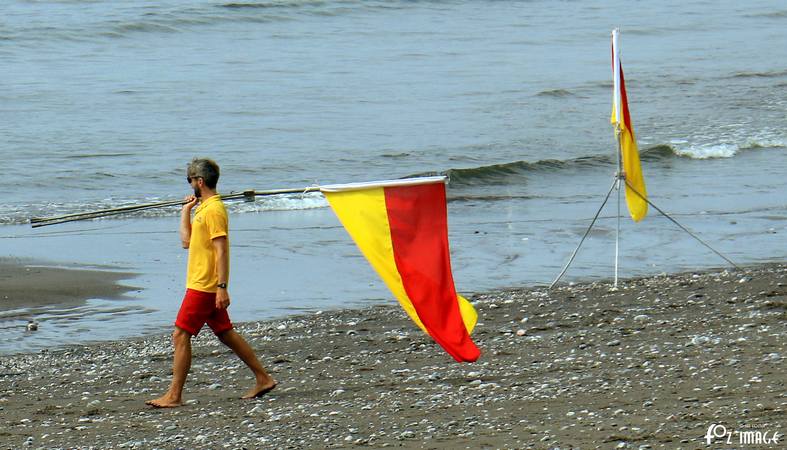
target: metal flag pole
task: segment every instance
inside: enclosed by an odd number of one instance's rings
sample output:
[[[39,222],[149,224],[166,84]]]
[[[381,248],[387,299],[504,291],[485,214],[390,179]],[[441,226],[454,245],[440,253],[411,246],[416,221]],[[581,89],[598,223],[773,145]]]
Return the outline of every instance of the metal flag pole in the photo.
[[[627,188],[626,195],[636,195],[695,239],[737,269],[739,267],[727,257],[712,247],[654,204],[636,187],[632,183],[628,178],[623,166],[623,140],[621,123],[626,121],[623,105],[622,72],[620,64],[618,41],[619,29],[613,29],[612,35],[613,77],[613,114],[612,121],[615,125],[614,129],[617,142],[617,163],[618,169],[611,189],[604,201],[603,208],[613,188],[618,190],[617,227],[615,241],[615,268],[613,289],[617,289],[619,277],[620,232],[622,215],[621,210],[622,190]],[[600,208],[579,244],[572,254],[569,261],[555,280],[550,284],[550,289],[556,285],[573,261],[579,248],[593,226],[601,210]],[[626,122],[627,131],[632,131]],[[631,174],[635,179],[639,175]]]
[[[448,178],[444,176],[404,178],[401,179],[336,185],[314,185],[306,187],[264,190],[248,190],[240,192],[220,195],[221,200],[236,200],[241,199],[248,202],[253,202],[256,196],[268,196],[284,194],[303,194],[318,191],[328,191],[349,186],[355,188],[374,187],[384,184],[389,186],[419,184],[439,180],[447,183]],[[182,200],[172,200],[163,202],[143,204],[71,214],[45,218],[30,218],[30,224],[35,228],[69,222],[92,219],[135,212],[150,209],[180,206],[186,203]]]
[[[31,227],[35,228],[52,225],[76,221],[93,219],[141,211],[151,209],[179,206],[184,204],[183,200],[168,201],[135,205],[87,212],[68,214],[59,216],[44,218],[30,218]],[[319,186],[308,186],[310,187],[266,190],[249,190],[237,193],[221,195],[221,200],[233,200],[242,199],[246,201],[254,201],[256,196],[265,196],[295,193],[305,193],[319,190]]]
[[[733,262],[733,261],[715,249],[692,232],[687,228],[681,224],[675,219],[661,209],[645,196],[644,196],[634,187],[626,181],[627,187],[638,196],[648,203],[651,206],[681,229],[703,245],[737,269],[741,268]]]
[[[622,112],[622,100],[620,90],[620,65],[618,45],[618,39],[619,29],[616,28],[612,30],[611,38],[612,40],[613,76],[613,91],[614,113],[615,125],[614,129],[617,146],[617,172],[615,176],[616,182],[616,187],[618,191],[616,236],[615,245],[615,254],[614,279],[613,288],[617,290],[619,274],[619,248],[621,217],[621,181],[626,176],[623,172],[622,157],[621,129],[620,125]]]
[[[597,211],[590,224],[586,230],[579,243],[572,253],[568,261],[564,266],[560,273],[550,285],[548,289],[552,289],[559,281],[566,272],[576,256],[580,248],[589,234],[600,214],[607,202],[618,181],[617,177],[613,182],[608,191],[603,202]]]
[[[617,221],[615,245],[615,254],[614,279],[613,288],[617,289],[619,274],[619,246],[621,222],[621,180],[625,180],[625,175],[622,169],[622,161],[619,125],[616,125],[616,133],[618,144],[618,169],[615,178],[615,185],[618,192],[617,199]]]
[[[549,289],[553,288],[559,281],[566,272],[576,256],[579,250],[595,223],[614,189],[618,189],[617,210],[617,221],[615,243],[614,280],[613,289],[617,289],[619,274],[619,244],[621,221],[621,181],[626,179],[622,167],[621,132],[620,126],[621,104],[621,97],[619,91],[620,76],[619,73],[619,59],[617,53],[617,45],[618,29],[613,29],[612,34],[613,64],[613,103],[614,118],[615,124],[614,131],[617,143],[617,171],[614,176],[613,182],[603,202],[580,241],[579,244],[572,253],[568,261],[554,281],[550,284]]]

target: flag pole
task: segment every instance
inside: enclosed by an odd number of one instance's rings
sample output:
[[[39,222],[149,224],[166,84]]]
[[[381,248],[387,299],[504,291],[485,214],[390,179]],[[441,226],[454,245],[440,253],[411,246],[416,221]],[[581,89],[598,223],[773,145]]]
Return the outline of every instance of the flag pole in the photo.
[[[740,269],[733,261],[700,238],[694,233],[656,205],[648,198],[642,194],[633,186],[626,181],[626,184],[637,196],[641,198],[660,213],[693,238],[717,255],[723,259],[735,268]]]
[[[613,114],[611,118],[617,142],[617,169],[612,186],[601,207],[603,208],[613,189],[618,189],[618,199],[617,224],[615,242],[615,261],[613,290],[617,290],[619,275],[619,269],[621,214],[622,189],[626,189],[627,202],[629,211],[635,221],[641,220],[647,214],[647,205],[651,206],[696,240],[719,256],[734,267],[739,268],[734,262],[712,247],[650,201],[647,196],[639,165],[639,159],[632,127],[628,115],[627,105],[623,98],[625,92],[618,45],[619,29],[615,28],[612,32],[613,94]],[[571,255],[569,261],[549,288],[553,288],[564,274],[575,257],[578,250],[579,245]],[[633,211],[629,195],[641,202],[644,207]],[[580,242],[580,247],[594,224],[601,210],[600,208]],[[633,161],[623,161],[624,138],[626,146],[626,158],[633,157]],[[627,175],[626,168],[630,171]]]
[[[566,272],[574,260],[580,248],[589,234],[601,212],[605,206],[613,190],[617,189],[618,193],[617,204],[617,220],[615,246],[614,279],[613,289],[617,289],[619,274],[619,242],[621,222],[621,187],[625,182],[625,172],[623,171],[622,154],[621,131],[620,123],[622,111],[622,100],[619,89],[620,83],[620,66],[617,41],[619,30],[616,28],[612,30],[613,70],[613,96],[614,116],[615,122],[614,131],[617,143],[617,171],[614,176],[612,184],[606,196],[580,241],[578,245],[572,253],[568,261],[554,281],[550,284],[549,289],[551,289],[556,285]]]
[[[618,124],[615,129],[618,145],[618,169],[615,178],[615,184],[617,191],[617,221],[615,245],[615,254],[614,279],[613,288],[617,289],[619,276],[619,246],[621,222],[621,181],[625,179],[625,175],[622,169],[622,156],[620,140],[620,129]]]
[[[182,206],[185,202],[181,199],[161,202],[133,205],[122,207],[114,208],[42,218],[31,218],[30,221],[32,228],[37,228],[52,225],[76,221],[86,220],[153,209],[177,206]],[[319,190],[319,186],[309,186],[300,188],[289,189],[255,190],[249,190],[241,192],[221,195],[221,200],[231,200],[242,199],[246,201],[254,201],[256,196],[265,196],[296,193],[305,193]]]
[[[613,73],[613,96],[615,120],[615,125],[614,129],[617,146],[617,173],[615,174],[617,194],[617,220],[615,244],[615,253],[614,276],[613,288],[617,290],[619,274],[619,248],[621,217],[621,178],[623,177],[621,131],[620,125],[622,112],[622,98],[620,90],[620,65],[618,45],[618,37],[619,29],[615,28],[611,34],[612,43]]]
[[[437,181],[448,182],[448,176],[434,176],[428,177],[403,178],[392,180],[375,181],[359,183],[324,185],[320,186],[314,185],[305,187],[262,190],[249,190],[220,195],[221,200],[236,200],[241,199],[248,202],[253,202],[256,196],[268,196],[286,194],[303,194],[318,191],[335,191],[349,189],[358,189],[376,187],[381,185],[392,186],[423,184]],[[35,228],[69,222],[94,219],[152,209],[179,206],[185,204],[185,200],[171,200],[162,202],[132,205],[122,207],[106,209],[42,218],[30,218],[30,224]]]
[[[603,201],[581,239],[579,243],[572,253],[568,261],[564,266],[559,274],[554,281],[550,284],[549,289],[551,289],[558,283],[574,260],[580,248],[589,234],[599,216],[606,204],[612,192],[618,183],[618,179],[614,179]]]

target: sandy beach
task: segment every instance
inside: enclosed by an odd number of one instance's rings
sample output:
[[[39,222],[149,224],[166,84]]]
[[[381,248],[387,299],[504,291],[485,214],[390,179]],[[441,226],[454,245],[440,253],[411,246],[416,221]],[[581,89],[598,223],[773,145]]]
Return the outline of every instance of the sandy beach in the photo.
[[[2,288],[0,295],[0,311],[41,306],[62,305],[72,305],[79,304],[90,298],[118,298],[132,288],[117,283],[120,279],[130,277],[128,273],[80,267],[70,268],[51,267],[30,262],[7,258],[0,258],[0,281]]]
[[[236,324],[280,384],[277,389],[259,400],[244,401],[237,399],[251,383],[247,369],[205,329],[194,341],[194,361],[185,394],[186,406],[170,410],[151,409],[143,403],[167,389],[172,355],[168,332],[143,338],[0,357],[0,448],[351,448],[356,447],[453,448],[707,448],[705,436],[710,425],[722,424],[735,442],[732,446],[717,438],[715,448],[736,448],[742,431],[756,431],[769,438],[785,432],[786,374],[784,369],[787,293],[787,265],[763,265],[739,271],[721,270],[624,280],[615,292],[606,281],[554,288],[532,288],[492,292],[471,297],[480,315],[473,337],[484,353],[476,364],[457,364],[409,321],[397,305],[316,313],[267,322]],[[780,444],[759,444],[755,448],[780,448]]]

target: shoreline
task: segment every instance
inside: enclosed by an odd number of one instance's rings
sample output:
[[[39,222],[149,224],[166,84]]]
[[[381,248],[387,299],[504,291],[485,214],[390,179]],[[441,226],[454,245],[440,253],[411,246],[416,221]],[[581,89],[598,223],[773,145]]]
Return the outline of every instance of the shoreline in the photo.
[[[729,430],[756,430],[785,433],[786,375],[783,370],[787,316],[787,264],[767,264],[738,271],[720,270],[623,280],[615,293],[606,281],[559,286],[549,292],[544,288],[511,289],[472,296],[480,320],[473,337],[483,354],[475,364],[456,364],[394,304],[293,316],[277,320],[235,324],[280,384],[278,388],[261,399],[243,402],[237,399],[251,381],[245,367],[205,329],[194,340],[194,361],[184,394],[185,406],[174,410],[152,410],[143,403],[166,390],[172,360],[168,333],[41,352],[0,357],[0,408],[3,418],[0,447],[62,448],[233,447],[349,448],[358,446],[420,448],[552,448],[556,447],[689,448],[705,447],[704,435],[711,424],[722,424]]]
[[[92,298],[120,299],[125,293],[137,289],[119,282],[131,278],[134,274],[105,268],[78,266],[66,268],[41,262],[22,260],[14,258],[0,258],[0,312],[19,309],[59,306],[73,306],[82,304]]]

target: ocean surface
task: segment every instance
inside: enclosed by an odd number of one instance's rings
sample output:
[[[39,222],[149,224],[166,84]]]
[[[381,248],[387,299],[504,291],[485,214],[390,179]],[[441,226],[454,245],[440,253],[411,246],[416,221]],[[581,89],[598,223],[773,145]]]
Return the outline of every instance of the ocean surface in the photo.
[[[0,354],[168,331],[182,298],[186,255],[178,245],[178,208],[32,229],[30,218],[181,198],[189,192],[184,179],[185,164],[195,156],[213,157],[222,167],[222,193],[441,174],[449,175],[449,231],[456,288],[465,295],[497,288],[550,284],[568,259],[608,192],[616,169],[616,144],[610,122],[611,90],[610,31],[618,26],[630,107],[650,198],[656,205],[739,265],[784,260],[787,253],[787,4],[782,1],[425,1],[230,1],[7,0],[0,7],[0,152],[3,158],[0,210],[0,256],[60,267],[95,267],[137,274],[123,282],[135,288],[123,300],[93,299],[78,307],[31,308],[0,312]],[[245,321],[393,301],[318,193],[271,197],[231,204],[233,320]],[[652,208],[643,223],[621,220],[620,277],[628,277],[730,266]],[[615,191],[563,281],[607,279],[613,277],[618,195]],[[30,317],[42,323],[38,332],[27,333],[24,326]]]

